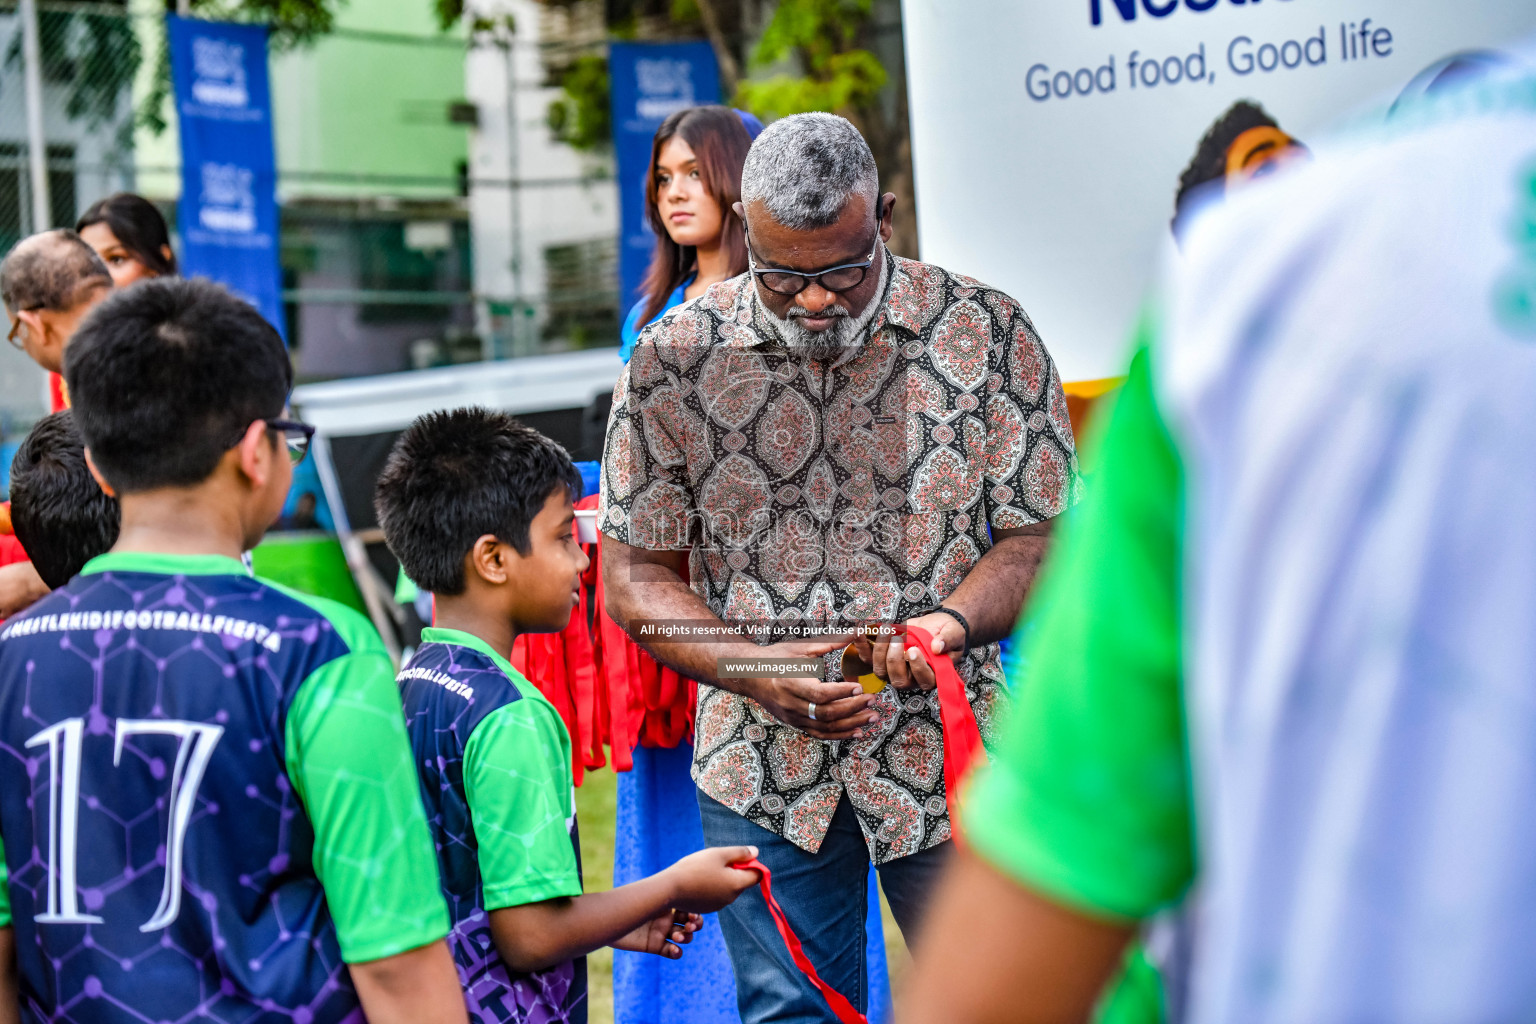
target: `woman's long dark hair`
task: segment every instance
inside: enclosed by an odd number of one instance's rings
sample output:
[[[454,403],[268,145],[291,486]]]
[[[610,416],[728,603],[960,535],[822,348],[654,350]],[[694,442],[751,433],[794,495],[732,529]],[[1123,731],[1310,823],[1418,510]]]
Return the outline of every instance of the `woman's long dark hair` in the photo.
[[[76,226],[76,232],[99,223],[105,223],[124,248],[139,262],[158,276],[173,276],[178,273],[174,252],[167,258],[161,247],[169,250],[169,237],[165,220],[152,202],[138,195],[130,193],[118,193],[93,203],[79,219]]]
[[[656,131],[645,187],[646,214],[657,239],[654,257],[642,284],[645,306],[639,323],[644,326],[664,308],[672,292],[696,269],[697,255],[693,246],[679,246],[669,236],[657,202],[656,165],[663,147],[676,134],[694,151],[706,191],[719,205],[722,215],[722,243],[730,254],[730,275],[739,275],[747,270],[747,255],[743,227],[731,208],[739,200],[741,173],[752,138],[735,109],[711,104],[680,111],[668,117]]]

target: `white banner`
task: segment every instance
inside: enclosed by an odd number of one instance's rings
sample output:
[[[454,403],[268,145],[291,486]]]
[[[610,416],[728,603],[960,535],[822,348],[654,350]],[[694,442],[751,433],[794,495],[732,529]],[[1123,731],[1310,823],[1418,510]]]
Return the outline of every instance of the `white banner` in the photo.
[[[1167,242],[1179,177],[1208,128],[1239,98],[1259,102],[1284,131],[1305,142],[1372,102],[1385,106],[1422,71],[1454,53],[1492,50],[1509,54],[1536,31],[1534,0],[902,0],[922,258],[1007,291],[1027,308],[1067,381],[1113,376],[1123,372],[1129,331],[1149,286],[1159,247]]]

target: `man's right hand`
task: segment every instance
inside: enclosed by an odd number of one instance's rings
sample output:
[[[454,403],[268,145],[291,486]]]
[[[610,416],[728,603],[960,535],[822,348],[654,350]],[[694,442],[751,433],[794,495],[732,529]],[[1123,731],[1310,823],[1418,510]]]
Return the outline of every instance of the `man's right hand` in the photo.
[[[758,852],[756,847],[720,847],[704,849],[681,859],[666,870],[674,894],[672,902],[675,909],[695,913],[713,913],[733,902],[740,893],[758,883],[760,876],[756,871],[738,869],[732,866],[755,858]]]
[[[748,695],[781,721],[821,740],[845,740],[861,737],[863,727],[875,722],[878,716],[867,709],[874,699],[855,682],[830,682],[808,677],[767,677],[753,680]],[[842,649],[853,637],[849,636],[825,640],[785,642],[764,647],[752,647],[751,656],[763,658],[812,658]]]
[[[812,678],[790,677],[774,677],[757,680],[750,696],[778,719],[816,738],[824,740],[846,740],[862,737],[864,728],[877,720],[877,716],[867,711],[874,695],[865,694],[858,683],[826,682]]]

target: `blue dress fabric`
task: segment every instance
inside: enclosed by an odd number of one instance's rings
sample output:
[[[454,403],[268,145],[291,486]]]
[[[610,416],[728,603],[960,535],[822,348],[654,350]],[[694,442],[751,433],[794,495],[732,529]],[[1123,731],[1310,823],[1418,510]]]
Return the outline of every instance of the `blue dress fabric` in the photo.
[[[621,330],[620,358],[627,365],[642,329],[653,323],[668,311],[684,302],[684,292],[693,282],[695,276],[690,276],[670,294],[665,305],[654,317],[643,323],[640,320],[647,302],[643,298],[634,304],[627,316]]]
[[[693,749],[686,741],[675,748],[636,748],[632,771],[618,774],[614,885],[631,884],[704,847],[695,787],[690,775]],[[714,915],[705,915],[705,924],[677,962],[650,955],[616,950],[613,955],[614,1024],[739,1024],[734,979],[721,931]],[[867,1017],[876,1024],[891,1019],[891,998],[876,873],[870,871],[865,943],[870,993]]]
[[[633,753],[634,769],[618,774],[614,871],[615,887],[637,881],[704,847],[695,787],[691,777],[692,745],[686,741],[671,749],[639,747]],[[721,931],[713,915],[706,915],[704,925],[677,962],[650,955],[616,950],[613,956],[614,1024],[739,1024],[734,978]],[[877,1024],[891,1018],[891,998],[876,873],[870,871],[865,951],[870,989],[868,1020]],[[644,325],[639,322],[644,310],[644,299],[634,305],[624,323],[620,356],[627,363],[642,329],[682,302],[691,278],[673,291],[663,309]]]

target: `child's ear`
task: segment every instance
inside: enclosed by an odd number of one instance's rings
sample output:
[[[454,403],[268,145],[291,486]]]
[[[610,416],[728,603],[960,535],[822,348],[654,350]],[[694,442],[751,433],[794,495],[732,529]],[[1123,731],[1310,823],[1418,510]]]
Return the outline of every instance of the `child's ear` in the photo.
[[[106,481],[93,461],[89,448],[85,448],[83,452],[87,466],[93,478],[104,493],[114,499],[118,497],[111,485]]]
[[[511,548],[493,534],[479,536],[472,547],[468,557],[471,569],[487,583],[493,585],[500,585],[506,583],[509,577],[510,560],[512,553]]]
[[[268,437],[268,429],[264,421],[256,420],[249,425],[237,447],[240,469],[257,489],[264,486],[272,472],[273,446]]]

